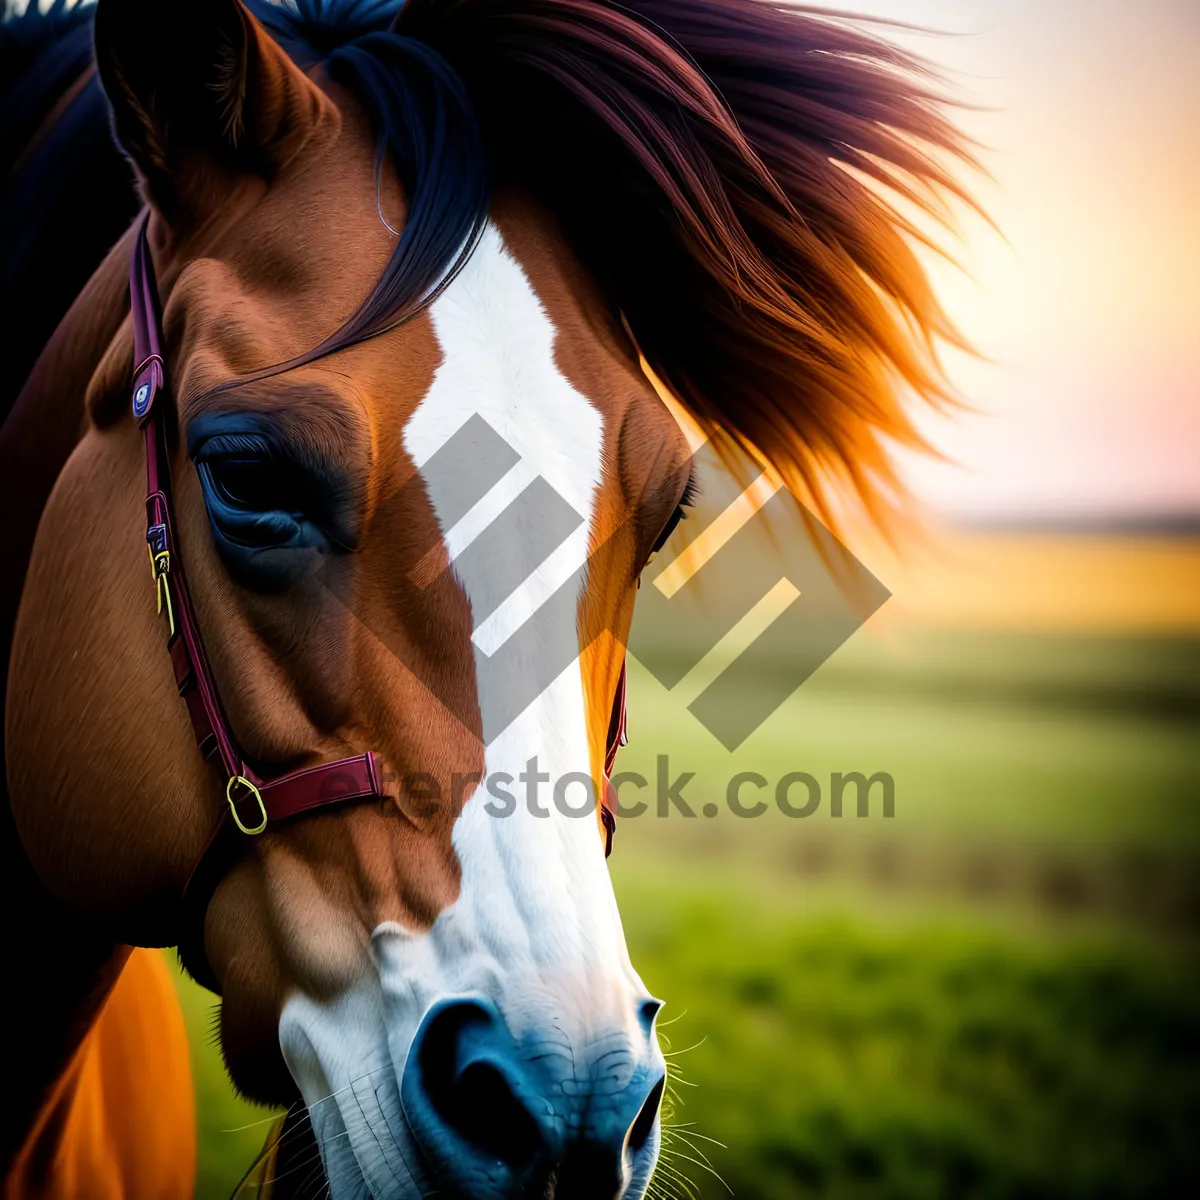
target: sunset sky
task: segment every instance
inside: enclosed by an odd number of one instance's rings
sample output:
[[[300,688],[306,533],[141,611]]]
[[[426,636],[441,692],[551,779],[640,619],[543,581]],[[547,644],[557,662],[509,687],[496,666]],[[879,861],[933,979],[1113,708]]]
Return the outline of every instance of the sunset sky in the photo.
[[[948,515],[1033,516],[1200,513],[1200,5],[1193,0],[844,0],[835,6],[948,31],[955,36],[904,35],[901,41],[949,69],[964,98],[992,110],[965,115],[967,129],[991,149],[985,158],[996,182],[980,184],[977,192],[1003,232],[1003,240],[977,220],[966,220],[963,259],[971,277],[940,267],[936,274],[944,302],[991,364],[952,357],[952,378],[982,415],[925,422],[927,433],[959,467],[913,462],[909,474],[917,493]]]

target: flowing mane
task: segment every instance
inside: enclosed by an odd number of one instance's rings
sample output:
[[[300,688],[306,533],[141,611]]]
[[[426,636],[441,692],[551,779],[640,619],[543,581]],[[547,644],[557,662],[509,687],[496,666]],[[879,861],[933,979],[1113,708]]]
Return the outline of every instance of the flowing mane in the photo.
[[[255,11],[301,62],[322,54],[363,95],[412,193],[409,225],[374,293],[319,353],[385,329],[427,302],[460,265],[482,223],[487,200],[475,154],[486,155],[504,181],[528,188],[552,209],[615,308],[624,314],[652,370],[684,401],[712,437],[757,451],[823,510],[831,482],[848,482],[871,511],[882,512],[896,488],[885,443],[917,440],[896,393],[903,387],[930,401],[946,394],[933,351],[935,340],[955,338],[909,243],[920,235],[886,199],[889,191],[938,222],[945,195],[968,199],[944,164],[973,162],[927,65],[843,18],[760,0],[407,0],[301,0],[295,10],[256,0]]]
[[[525,0],[251,0],[249,7],[296,62],[308,68],[319,63],[361,98],[408,191],[408,218],[387,268],[358,310],[304,359],[318,357],[393,327],[430,303],[466,260],[484,224],[492,183],[522,186],[552,210],[614,308],[623,314],[650,366],[718,441],[750,447],[823,508],[830,489],[847,483],[873,511],[883,511],[895,488],[886,443],[916,440],[898,390],[936,401],[945,395],[934,344],[955,336],[911,247],[920,234],[889,201],[889,193],[938,222],[946,196],[966,197],[946,164],[971,164],[969,148],[948,117],[936,77],[925,63],[878,38],[859,21],[760,0]]]

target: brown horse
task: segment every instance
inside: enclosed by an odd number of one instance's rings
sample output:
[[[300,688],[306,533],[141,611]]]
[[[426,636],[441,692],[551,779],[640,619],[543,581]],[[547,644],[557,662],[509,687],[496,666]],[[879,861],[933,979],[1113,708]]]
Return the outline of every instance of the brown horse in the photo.
[[[9,949],[21,1052],[7,1084],[6,1170],[9,1195],[190,1195],[195,1152],[186,1041],[161,959],[143,948],[184,944],[184,966],[221,994],[220,1042],[231,1077],[247,1096],[307,1113],[323,1176],[293,1141],[275,1146],[276,1195],[326,1182],[333,1196],[642,1197],[656,1165],[664,1071],[653,1000],[630,964],[605,863],[600,794],[638,576],[686,501],[688,443],[641,368],[645,362],[713,439],[748,450],[819,504],[826,478],[848,481],[868,501],[891,488],[883,444],[910,432],[895,393],[942,394],[929,344],[948,331],[908,243],[914,231],[887,197],[935,210],[961,145],[921,64],[843,20],[754,0],[322,0],[277,8],[261,0],[99,0],[94,19],[95,59],[28,130],[36,150],[88,97],[104,100],[149,214],[148,242],[161,296],[175,530],[219,697],[247,762],[262,778],[372,750],[384,767],[385,801],[334,808],[245,837],[191,930],[183,891],[223,809],[222,779],[197,750],[166,652],[146,565],[142,440],[129,407],[133,341],[126,288],[134,234],[120,238],[65,314],[17,398],[0,437],[7,670],[5,860],[20,920]],[[28,189],[32,150],[13,166],[7,186]],[[559,804],[568,780],[593,804]],[[76,209],[105,202],[80,189]],[[542,652],[568,641],[567,661]]]

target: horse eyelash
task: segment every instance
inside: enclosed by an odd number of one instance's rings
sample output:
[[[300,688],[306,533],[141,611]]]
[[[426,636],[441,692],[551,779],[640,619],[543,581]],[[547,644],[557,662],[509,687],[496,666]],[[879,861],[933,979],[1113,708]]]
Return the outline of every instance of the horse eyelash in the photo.
[[[651,551],[651,557],[659,551],[674,532],[681,521],[687,518],[688,512],[694,505],[698,497],[698,486],[694,470],[688,478],[675,510],[656,540]]]
[[[684,510],[693,508],[699,497],[699,484],[696,474],[693,469],[689,474],[677,507]]]

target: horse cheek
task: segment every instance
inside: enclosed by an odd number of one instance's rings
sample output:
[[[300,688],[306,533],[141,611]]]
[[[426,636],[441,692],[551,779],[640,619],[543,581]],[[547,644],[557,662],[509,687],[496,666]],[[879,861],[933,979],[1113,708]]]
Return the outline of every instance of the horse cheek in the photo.
[[[202,765],[177,710],[180,704],[165,651],[166,624],[155,612],[154,591],[142,536],[144,483],[137,439],[123,424],[110,431],[89,431],[74,451],[56,483],[40,522],[18,614],[8,686],[6,749],[12,812],[26,854],[45,887],[68,911],[111,925],[122,940],[148,944],[171,941],[164,923],[172,914],[191,846],[203,837],[202,821],[193,797],[203,794]]]

